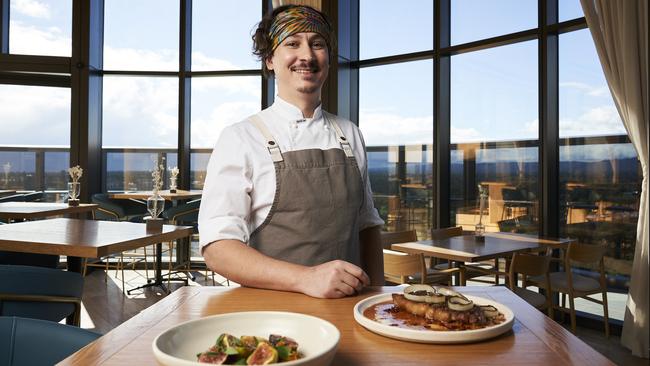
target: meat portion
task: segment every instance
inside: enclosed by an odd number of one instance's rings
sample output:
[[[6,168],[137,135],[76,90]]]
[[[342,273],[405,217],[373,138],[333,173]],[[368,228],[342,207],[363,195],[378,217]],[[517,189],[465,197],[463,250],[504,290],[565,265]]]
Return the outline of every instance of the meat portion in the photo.
[[[440,323],[448,329],[460,330],[467,329],[474,329],[484,327],[489,323],[483,312],[479,307],[475,306],[471,309],[466,311],[457,311],[449,309],[446,305],[435,305],[412,301],[408,299],[401,294],[392,294],[393,302],[396,307],[409,313],[426,318],[428,321]]]

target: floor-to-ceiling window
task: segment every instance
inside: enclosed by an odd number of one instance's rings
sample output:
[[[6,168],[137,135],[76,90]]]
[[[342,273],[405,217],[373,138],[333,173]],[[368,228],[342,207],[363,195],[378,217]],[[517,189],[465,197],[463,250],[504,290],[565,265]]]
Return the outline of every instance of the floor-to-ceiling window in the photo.
[[[359,60],[366,63],[359,69],[359,101],[358,122],[367,146],[369,176],[373,190],[375,205],[385,222],[387,230],[416,229],[420,238],[427,238],[431,226],[433,201],[432,190],[432,179],[433,109],[431,101],[433,97],[433,67],[431,58],[413,57],[413,53],[433,50],[433,3],[429,1],[411,1],[411,5],[400,8],[401,13],[399,17],[394,16],[394,1],[361,0],[359,8]],[[390,61],[387,56],[394,57]]]
[[[8,27],[8,53],[12,55],[39,56],[40,70],[29,70],[29,66],[16,66],[30,72],[21,75],[13,86],[9,81],[0,85],[0,190],[31,191],[46,191],[45,200],[62,201],[66,189],[67,171],[69,164],[71,99],[68,75],[55,73],[66,60],[62,58],[71,56],[72,0],[45,0],[36,2],[12,0],[7,3],[10,15]]]

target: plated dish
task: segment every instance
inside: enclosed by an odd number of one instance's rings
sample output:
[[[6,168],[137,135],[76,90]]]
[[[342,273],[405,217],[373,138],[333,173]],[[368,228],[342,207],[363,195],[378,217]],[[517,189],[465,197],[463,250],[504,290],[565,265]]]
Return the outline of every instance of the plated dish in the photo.
[[[445,287],[433,287],[426,285],[418,285],[405,288],[403,293],[390,293],[373,296],[360,301],[354,307],[354,318],[361,325],[371,331],[392,338],[408,341],[427,343],[462,343],[475,342],[495,337],[510,330],[514,322],[514,314],[507,306],[490,299],[459,293]]]
[[[192,366],[207,365],[197,361],[197,355],[213,347],[221,334],[226,333],[233,335],[241,339],[241,336],[260,336],[267,337],[271,334],[281,335],[290,338],[299,344],[300,359],[282,362],[281,365],[289,366],[304,365],[324,366],[330,364],[335,354],[341,334],[334,325],[322,319],[312,316],[298,313],[263,311],[254,312],[241,312],[216,315],[194,320],[179,324],[163,332],[154,339],[152,346],[155,357],[161,365],[172,366]]]

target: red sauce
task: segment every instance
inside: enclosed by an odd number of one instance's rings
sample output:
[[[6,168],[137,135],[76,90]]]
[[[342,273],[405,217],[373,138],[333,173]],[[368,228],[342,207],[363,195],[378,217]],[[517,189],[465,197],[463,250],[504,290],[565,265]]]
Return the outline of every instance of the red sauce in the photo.
[[[414,315],[403,310],[396,309],[392,301],[388,301],[386,302],[378,303],[366,309],[363,314],[365,317],[383,324],[404,328],[422,330],[427,330],[430,329],[424,326],[428,323],[425,318]]]

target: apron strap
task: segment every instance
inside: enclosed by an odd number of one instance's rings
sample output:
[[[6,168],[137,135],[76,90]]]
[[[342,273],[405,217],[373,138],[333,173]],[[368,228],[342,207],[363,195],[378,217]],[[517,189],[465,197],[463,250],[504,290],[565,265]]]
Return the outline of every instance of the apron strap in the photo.
[[[266,145],[268,150],[271,155],[273,162],[278,162],[283,161],[282,153],[277,143],[272,135],[268,130],[259,116],[256,114],[252,116],[251,115],[250,120],[257,129],[261,132],[264,137],[266,141]]]
[[[338,140],[347,158],[353,157],[353,153],[350,145],[337,122],[336,123],[336,118],[328,118],[328,113],[323,110],[323,116],[333,127]]]

